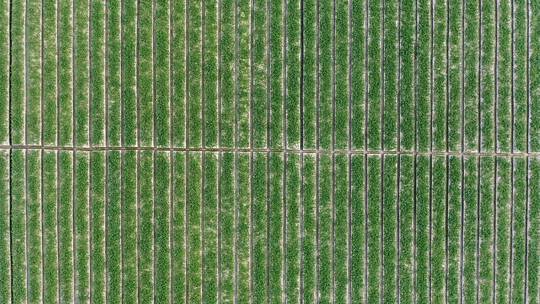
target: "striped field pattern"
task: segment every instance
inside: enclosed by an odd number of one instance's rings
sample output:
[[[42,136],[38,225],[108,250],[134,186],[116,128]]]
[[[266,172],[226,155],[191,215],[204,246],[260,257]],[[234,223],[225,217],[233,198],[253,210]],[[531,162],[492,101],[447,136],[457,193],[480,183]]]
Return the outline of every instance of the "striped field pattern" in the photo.
[[[540,303],[540,0],[91,0],[0,0],[0,303]]]

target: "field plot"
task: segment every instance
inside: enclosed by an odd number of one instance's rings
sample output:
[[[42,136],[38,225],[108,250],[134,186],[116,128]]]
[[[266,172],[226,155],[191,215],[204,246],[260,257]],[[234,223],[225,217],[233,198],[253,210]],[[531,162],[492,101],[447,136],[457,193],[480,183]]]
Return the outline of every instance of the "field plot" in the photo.
[[[540,303],[540,19],[540,1],[517,0],[486,1],[387,0],[163,0],[141,1],[119,0],[0,0],[0,303]]]

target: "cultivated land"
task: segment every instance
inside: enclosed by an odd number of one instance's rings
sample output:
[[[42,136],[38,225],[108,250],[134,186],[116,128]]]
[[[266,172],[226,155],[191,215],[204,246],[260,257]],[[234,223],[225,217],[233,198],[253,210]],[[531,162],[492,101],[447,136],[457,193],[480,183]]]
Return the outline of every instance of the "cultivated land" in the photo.
[[[471,1],[399,0],[243,0],[195,1],[63,0],[0,1],[0,303],[522,303],[540,303],[540,2],[523,0]]]

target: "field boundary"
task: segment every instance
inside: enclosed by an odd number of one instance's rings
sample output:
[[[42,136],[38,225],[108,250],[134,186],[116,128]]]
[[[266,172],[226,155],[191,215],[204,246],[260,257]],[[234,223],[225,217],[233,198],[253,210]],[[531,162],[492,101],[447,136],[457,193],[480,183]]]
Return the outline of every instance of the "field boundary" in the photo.
[[[357,155],[399,155],[422,156],[440,156],[473,157],[525,157],[540,158],[540,152],[521,152],[517,151],[511,152],[504,152],[452,151],[445,151],[383,150],[342,149],[311,149],[267,148],[210,147],[171,147],[131,146],[126,147],[114,146],[60,146],[38,145],[0,145],[0,151],[11,150],[32,150],[55,151],[87,152],[98,151],[145,151],[168,152],[192,152],[215,153],[275,153],[298,154],[334,154]]]

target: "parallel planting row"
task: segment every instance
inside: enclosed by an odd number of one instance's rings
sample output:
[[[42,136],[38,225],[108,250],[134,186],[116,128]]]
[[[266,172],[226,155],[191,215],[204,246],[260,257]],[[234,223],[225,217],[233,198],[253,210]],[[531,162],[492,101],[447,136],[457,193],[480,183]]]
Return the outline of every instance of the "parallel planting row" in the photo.
[[[490,1],[368,0],[357,1],[275,0],[204,1],[156,0],[152,2],[75,0],[71,1],[2,1],[0,5],[0,89],[0,142],[4,144],[60,146],[231,147],[252,148],[327,149],[513,152],[540,152],[540,121],[532,118],[540,116],[540,6],[537,2],[501,0],[495,4]]]
[[[236,300],[241,303],[296,302],[301,298],[306,302],[367,303],[383,302],[458,303],[460,298],[467,302],[534,302],[540,300],[540,230],[540,159],[530,158],[430,156],[400,156],[260,153],[102,152],[15,150],[0,152],[0,204],[0,303],[39,302],[95,303],[152,302],[205,303]]]

